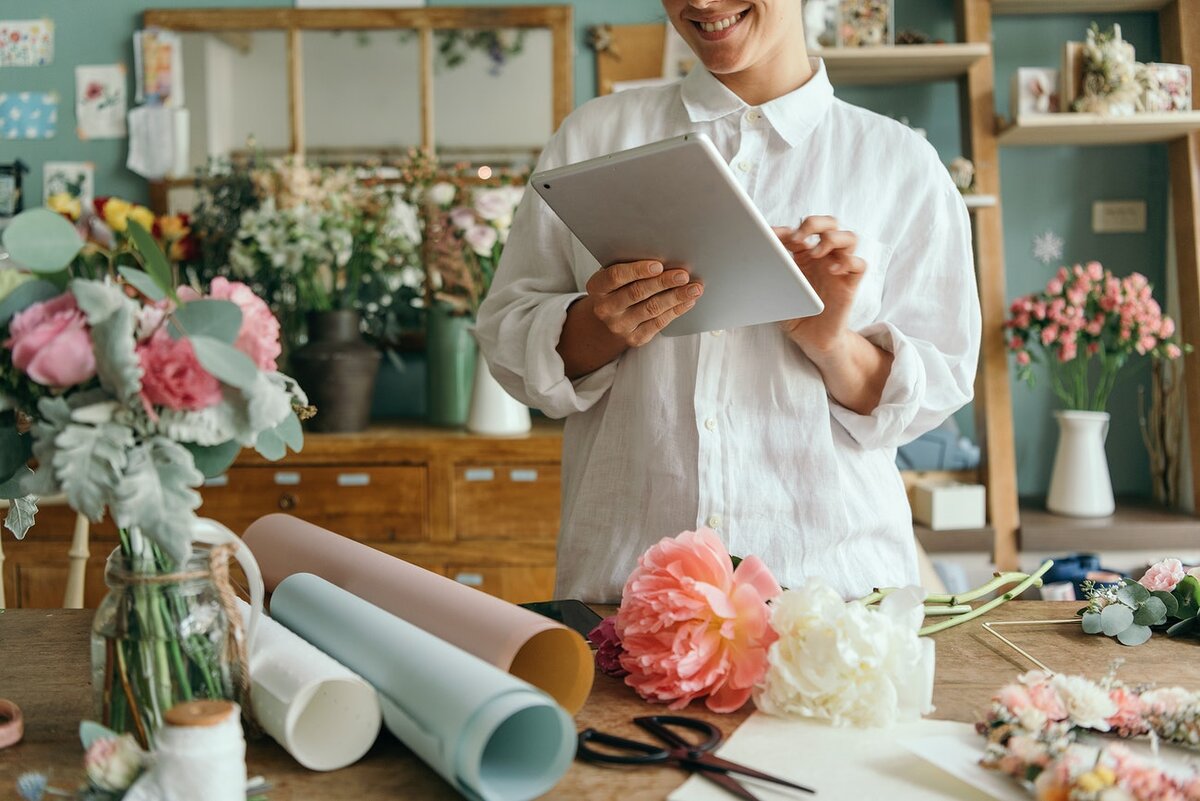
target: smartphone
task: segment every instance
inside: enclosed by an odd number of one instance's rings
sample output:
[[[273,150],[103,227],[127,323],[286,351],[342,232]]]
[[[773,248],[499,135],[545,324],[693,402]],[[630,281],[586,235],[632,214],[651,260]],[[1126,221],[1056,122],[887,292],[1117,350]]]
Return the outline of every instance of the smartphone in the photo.
[[[602,616],[581,601],[574,599],[563,599],[547,601],[521,603],[522,607],[557,621],[578,632],[586,639],[589,632],[602,621]]]

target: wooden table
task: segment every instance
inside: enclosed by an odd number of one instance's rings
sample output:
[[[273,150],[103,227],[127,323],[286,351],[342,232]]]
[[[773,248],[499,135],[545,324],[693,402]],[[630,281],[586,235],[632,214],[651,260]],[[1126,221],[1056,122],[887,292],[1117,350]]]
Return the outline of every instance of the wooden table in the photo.
[[[35,769],[49,773],[54,785],[70,787],[82,777],[82,755],[77,736],[78,721],[93,716],[90,686],[88,637],[92,612],[85,610],[11,610],[0,615],[0,696],[16,701],[26,716],[25,742],[0,752],[0,798],[12,798],[15,779],[22,772]],[[330,773],[314,773],[301,768],[271,739],[251,742],[248,762],[251,775],[262,774],[275,786],[269,794],[271,801],[393,799],[456,799],[460,797],[386,732],[366,757],[353,767]],[[1142,646],[1128,649],[1105,637],[1084,635],[1076,626],[1004,627],[1005,634],[1055,670],[1101,677],[1115,657],[1126,659],[1121,675],[1200,689],[1200,672],[1194,669],[1199,647],[1195,641],[1172,641],[1158,635]],[[937,634],[936,718],[973,721],[996,689],[1033,665],[972,622]],[[575,801],[660,801],[685,779],[684,773],[660,769],[622,770],[575,763],[560,784],[544,798]],[[652,709],[619,681],[598,675],[589,699],[576,724],[641,737],[629,720]],[[1039,620],[1071,617],[1079,603],[1011,602],[984,619],[991,620]],[[714,715],[695,702],[686,713],[710,719],[728,734],[751,712],[751,705],[738,714]]]

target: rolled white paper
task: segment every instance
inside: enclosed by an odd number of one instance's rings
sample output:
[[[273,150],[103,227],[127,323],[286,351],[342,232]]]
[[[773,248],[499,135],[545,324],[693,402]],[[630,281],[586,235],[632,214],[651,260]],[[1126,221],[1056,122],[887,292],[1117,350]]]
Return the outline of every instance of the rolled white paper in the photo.
[[[265,616],[260,619],[255,645],[250,656],[251,702],[255,717],[264,730],[304,767],[320,771],[336,770],[357,762],[372,747],[383,721],[377,692],[368,682],[282,625]],[[239,601],[244,620],[250,616],[250,606]]]
[[[277,585],[271,602],[272,617],[368,680],[379,691],[385,723],[398,738],[464,796],[481,801],[528,801],[550,790],[568,769],[575,753],[575,732],[571,717],[546,694],[523,681],[316,576],[302,573],[289,576]]]
[[[134,784],[124,796],[125,801],[245,801],[247,782],[245,759],[245,742],[240,720],[240,707],[231,703],[232,712],[223,720],[213,725],[179,726],[164,724],[157,733],[152,765]]]

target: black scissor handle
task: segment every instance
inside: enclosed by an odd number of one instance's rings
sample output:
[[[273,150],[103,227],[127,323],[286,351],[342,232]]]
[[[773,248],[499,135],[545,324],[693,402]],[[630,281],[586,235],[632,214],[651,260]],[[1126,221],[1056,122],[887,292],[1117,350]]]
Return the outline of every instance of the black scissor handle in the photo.
[[[723,737],[722,732],[715,726],[703,720],[682,716],[657,715],[634,718],[634,723],[671,746],[693,753],[707,752],[713,750],[721,741]],[[705,736],[703,742],[695,743],[681,736],[669,727],[681,728],[697,732]]]
[[[669,751],[649,744],[624,738],[598,731],[592,728],[588,728],[578,733],[577,744],[577,757],[587,761],[629,765],[662,763],[668,760],[671,756]],[[602,744],[627,752],[616,754],[597,750],[588,745],[593,742]]]

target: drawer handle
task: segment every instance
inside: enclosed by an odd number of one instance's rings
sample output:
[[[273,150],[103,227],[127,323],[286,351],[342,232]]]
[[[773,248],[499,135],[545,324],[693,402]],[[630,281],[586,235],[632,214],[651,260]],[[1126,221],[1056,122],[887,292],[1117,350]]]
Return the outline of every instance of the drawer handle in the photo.
[[[229,485],[229,479],[227,474],[223,474],[207,478],[206,478],[203,485],[205,487],[223,487]]]
[[[337,477],[337,482],[338,486],[347,487],[356,487],[369,486],[371,482],[370,474],[366,473],[340,473]]]
[[[301,484],[301,477],[298,472],[288,471],[279,471],[274,473],[274,483],[279,486],[294,486]]]
[[[510,480],[513,482],[536,482],[538,477],[538,471],[535,469],[515,469],[510,471]]]
[[[292,493],[284,493],[279,497],[278,506],[281,510],[287,511],[293,509],[297,506],[297,499]]]
[[[455,575],[455,581],[468,586],[477,587],[482,586],[484,582],[483,576],[478,573],[472,573],[462,572]]]
[[[495,477],[494,470],[489,468],[473,468],[465,470],[465,481],[472,482],[493,481]]]

